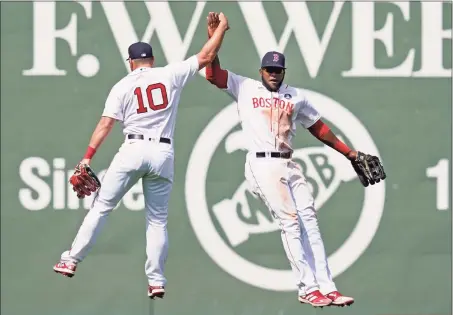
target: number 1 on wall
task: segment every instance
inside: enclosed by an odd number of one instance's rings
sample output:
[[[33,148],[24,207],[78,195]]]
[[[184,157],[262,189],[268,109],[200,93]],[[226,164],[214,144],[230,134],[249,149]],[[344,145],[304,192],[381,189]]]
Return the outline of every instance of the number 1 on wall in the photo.
[[[436,166],[428,167],[426,170],[426,176],[429,178],[436,178],[436,204],[437,210],[447,210],[449,207],[449,199],[450,195],[449,182],[449,163],[448,159],[440,159]]]

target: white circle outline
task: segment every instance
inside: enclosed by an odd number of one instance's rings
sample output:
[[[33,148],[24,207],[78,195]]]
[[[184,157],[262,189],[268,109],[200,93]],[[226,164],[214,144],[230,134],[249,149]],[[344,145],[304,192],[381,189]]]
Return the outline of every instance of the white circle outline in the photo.
[[[196,141],[188,162],[185,185],[185,195],[189,220],[196,236],[202,247],[214,262],[225,271],[239,280],[259,288],[276,291],[297,291],[296,281],[291,270],[278,270],[260,266],[243,258],[228,246],[220,236],[211,219],[205,195],[207,174],[212,157],[222,140],[239,122],[236,101],[221,110],[210,122],[209,122]],[[338,249],[327,258],[333,278],[344,272],[360,257],[370,244],[378,228],[384,210],[385,194],[385,181],[375,185],[366,187],[364,201],[359,219],[350,235]],[[336,101],[322,94],[308,90],[303,90],[307,96],[323,116],[341,130],[350,141],[353,148],[372,154],[380,156],[376,146],[365,126],[348,110]]]

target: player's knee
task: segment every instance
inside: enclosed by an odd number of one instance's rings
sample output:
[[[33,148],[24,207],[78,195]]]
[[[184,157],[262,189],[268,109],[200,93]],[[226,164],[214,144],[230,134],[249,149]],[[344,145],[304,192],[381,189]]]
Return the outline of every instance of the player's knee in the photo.
[[[317,219],[316,211],[315,211],[314,207],[310,206],[299,211],[301,217],[304,221],[308,220],[312,221],[316,221]]]
[[[147,217],[148,224],[152,226],[165,228],[167,225],[168,218],[167,214],[161,213],[152,213],[152,214],[148,212],[146,217]]]
[[[100,198],[99,198],[94,201],[91,212],[92,211],[96,211],[102,215],[107,215],[112,212],[115,207],[116,207],[116,203],[108,201],[104,199]]]
[[[281,227],[283,231],[283,232],[293,234],[293,233],[298,234],[300,233],[300,226],[298,221],[296,217],[296,219],[290,218],[286,219],[282,219],[281,222]]]

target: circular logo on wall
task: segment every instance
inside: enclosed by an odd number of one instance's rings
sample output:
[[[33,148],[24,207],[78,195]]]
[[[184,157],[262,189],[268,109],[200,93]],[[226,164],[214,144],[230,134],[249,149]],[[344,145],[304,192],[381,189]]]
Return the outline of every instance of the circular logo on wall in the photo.
[[[215,154],[220,148],[221,144],[225,145],[224,151],[229,155],[239,150],[245,151],[245,136],[239,127],[240,123],[236,103],[232,103],[219,112],[204,129],[196,142],[188,162],[185,185],[185,195],[190,223],[201,246],[215,263],[232,276],[255,287],[276,291],[296,291],[294,276],[289,266],[286,270],[263,265],[240,254],[234,249],[248,240],[251,235],[258,235],[279,229],[277,223],[257,215],[253,224],[245,218],[252,213],[247,196],[249,189],[244,179],[232,196],[223,195],[224,199],[212,205],[207,200],[207,181],[209,168]],[[364,252],[370,244],[378,228],[384,210],[385,192],[385,182],[364,188],[364,196],[359,217],[351,232],[344,242],[329,256],[328,260],[333,277],[338,276],[350,267]],[[328,147],[317,146],[298,149],[294,150],[294,158],[303,162],[305,175],[313,181],[312,190],[316,190],[315,197],[315,204],[318,211],[333,196],[342,183],[358,179],[347,159]],[[354,147],[371,154],[379,156],[377,148],[367,129],[350,111],[334,100],[322,94],[308,90],[303,90],[322,116],[339,129]],[[320,173],[315,160],[307,157],[315,155],[321,157],[331,165],[330,177]],[[239,204],[242,212],[236,211]],[[238,171],[244,173],[243,167]]]

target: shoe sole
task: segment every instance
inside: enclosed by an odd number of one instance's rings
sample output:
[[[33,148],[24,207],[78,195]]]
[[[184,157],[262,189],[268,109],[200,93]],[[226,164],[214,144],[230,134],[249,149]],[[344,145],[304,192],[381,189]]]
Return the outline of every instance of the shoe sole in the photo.
[[[309,300],[299,299],[299,302],[303,304],[308,304],[314,307],[317,307],[322,308],[326,306],[328,306],[332,304],[332,302],[327,303],[327,302],[323,304],[314,304],[308,301]]]
[[[152,293],[148,293],[148,296],[151,298],[149,299],[160,298],[162,299],[163,298],[165,294],[165,290],[161,289],[156,289],[155,291],[154,289]]]
[[[350,301],[348,301],[344,303],[337,303],[333,302],[331,305],[332,306],[342,307],[347,306],[351,306],[354,302],[354,300]]]
[[[64,269],[55,267],[53,268],[54,272],[55,272],[69,278],[72,278],[75,274],[75,272],[68,272],[67,269]]]

